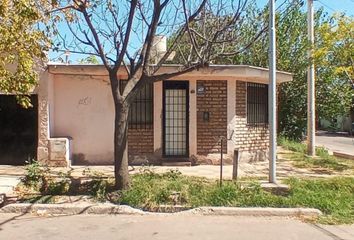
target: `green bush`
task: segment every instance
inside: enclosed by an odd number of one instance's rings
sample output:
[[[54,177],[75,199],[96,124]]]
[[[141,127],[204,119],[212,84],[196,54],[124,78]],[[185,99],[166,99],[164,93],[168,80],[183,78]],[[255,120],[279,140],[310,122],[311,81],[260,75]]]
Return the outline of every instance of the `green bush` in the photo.
[[[94,180],[90,181],[89,188],[89,193],[93,196],[98,200],[100,201],[104,201],[108,192],[109,184],[108,185],[108,180],[104,179],[92,179]]]
[[[50,178],[48,181],[48,185],[46,189],[42,189],[42,193],[50,195],[61,195],[68,194],[70,188],[71,182],[70,175],[69,173],[59,172],[57,177],[53,178]]]
[[[57,173],[57,176],[52,176],[48,167],[43,165],[38,162],[34,160],[25,165],[25,171],[26,169],[25,176],[20,180],[25,186],[30,188],[33,190],[45,195],[60,195],[67,194],[69,190],[71,181],[70,182],[70,177],[68,173],[61,172]]]
[[[48,168],[40,164],[38,161],[33,160],[31,161],[26,162],[25,169],[25,175],[21,180],[24,185],[28,187],[31,187],[37,190],[41,189],[44,185],[47,185],[49,170]]]

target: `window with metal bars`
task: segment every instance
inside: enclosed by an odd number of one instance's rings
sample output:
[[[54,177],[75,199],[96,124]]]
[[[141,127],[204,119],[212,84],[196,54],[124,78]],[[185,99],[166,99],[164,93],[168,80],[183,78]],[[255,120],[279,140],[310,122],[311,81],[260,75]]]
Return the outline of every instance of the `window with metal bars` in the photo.
[[[131,106],[129,114],[129,128],[134,129],[148,129],[153,127],[153,83],[147,84],[138,92],[134,101]],[[120,90],[122,93],[127,82],[126,80],[121,80]]]
[[[250,125],[257,125],[268,124],[268,85],[264,84],[254,83],[247,83],[247,123]]]

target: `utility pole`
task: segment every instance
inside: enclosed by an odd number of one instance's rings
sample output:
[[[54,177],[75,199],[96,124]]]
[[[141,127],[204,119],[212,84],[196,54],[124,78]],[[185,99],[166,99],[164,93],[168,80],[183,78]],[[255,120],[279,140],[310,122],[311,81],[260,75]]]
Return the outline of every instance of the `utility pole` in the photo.
[[[277,134],[276,128],[277,124],[276,113],[276,40],[275,17],[275,0],[269,0],[269,61],[269,87],[268,91],[269,111],[269,130],[270,134],[269,141],[269,183],[276,183],[276,168],[277,146],[277,142],[276,138]]]
[[[309,64],[307,77],[308,83],[308,96],[307,119],[307,151],[309,156],[315,156],[315,71],[313,58],[314,40],[314,13],[313,0],[307,0],[308,10],[308,39],[310,44],[310,48],[308,50],[308,54]]]

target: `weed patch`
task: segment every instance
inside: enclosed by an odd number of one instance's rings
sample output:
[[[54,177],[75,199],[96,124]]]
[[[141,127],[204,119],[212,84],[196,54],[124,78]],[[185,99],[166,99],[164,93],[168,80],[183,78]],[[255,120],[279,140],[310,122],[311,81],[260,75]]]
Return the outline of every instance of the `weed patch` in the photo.
[[[325,215],[318,220],[322,223],[330,224],[345,223],[354,223],[354,177],[322,179],[305,179],[289,178],[284,181],[291,187],[287,195],[276,195],[261,188],[259,181],[252,179],[248,179],[240,181],[224,181],[220,188],[218,181],[203,178],[184,176],[179,171],[173,170],[159,175],[148,168],[142,170],[139,174],[133,175],[130,189],[122,191],[112,191],[114,183],[113,179],[108,179],[100,173],[87,170],[86,175],[92,179],[85,184],[86,193],[94,197],[94,200],[105,201],[110,201],[117,204],[124,204],[145,210],[154,211],[162,205],[174,206],[181,205],[185,207],[216,206],[245,207],[301,207],[318,208]],[[34,203],[51,203],[56,201],[56,195],[68,194],[67,186],[69,177],[64,174],[58,181],[49,181],[45,192],[33,192],[22,197],[22,201]],[[31,184],[23,184],[20,186],[32,189],[32,184],[37,182],[42,183],[42,178],[32,174],[35,170],[31,169],[31,176],[26,178]],[[41,190],[44,186],[38,186]]]
[[[317,208],[323,212],[324,216],[320,218],[320,222],[329,224],[344,223],[354,223],[354,178],[338,178],[310,180],[291,178],[284,181],[290,186],[290,192],[285,196],[275,195],[262,189],[259,182],[250,182],[242,183],[231,181],[225,181],[222,187],[219,187],[218,182],[196,177],[189,177],[178,174],[171,178],[170,174],[157,174],[150,172],[133,176],[132,181],[132,185],[130,189],[119,193],[119,197],[114,200],[114,203],[125,204],[146,210],[153,210],[160,205],[181,205],[189,207],[210,206],[254,207],[302,207]]]
[[[322,147],[316,147],[316,157],[311,157],[306,154],[306,145],[302,143],[297,142],[287,139],[283,137],[279,137],[278,143],[284,148],[293,152],[286,155],[290,160],[294,161],[294,166],[304,168],[324,168],[330,170],[338,171],[342,171],[350,169],[354,169],[354,163],[349,161],[345,159],[338,158],[334,156],[330,155],[326,149]]]

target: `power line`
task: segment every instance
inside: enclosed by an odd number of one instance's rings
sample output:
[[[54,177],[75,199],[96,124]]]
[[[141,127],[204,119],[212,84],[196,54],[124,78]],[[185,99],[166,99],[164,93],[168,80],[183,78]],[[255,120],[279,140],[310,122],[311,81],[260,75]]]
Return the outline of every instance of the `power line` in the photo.
[[[323,2],[320,0],[315,0],[318,2],[322,4],[322,5],[330,10],[332,10],[334,12],[345,12],[342,10],[336,10],[327,4]],[[354,0],[348,0],[353,3],[354,3]]]
[[[317,1],[320,2],[322,5],[335,12],[336,12],[338,11],[334,9],[328,5],[319,0]]]
[[[319,2],[329,9],[335,12],[336,12],[338,11],[334,9],[321,1],[322,0],[316,0]],[[347,31],[353,31],[346,26],[347,25],[343,25],[345,29],[349,30]],[[354,4],[354,0],[349,0],[352,1]]]

